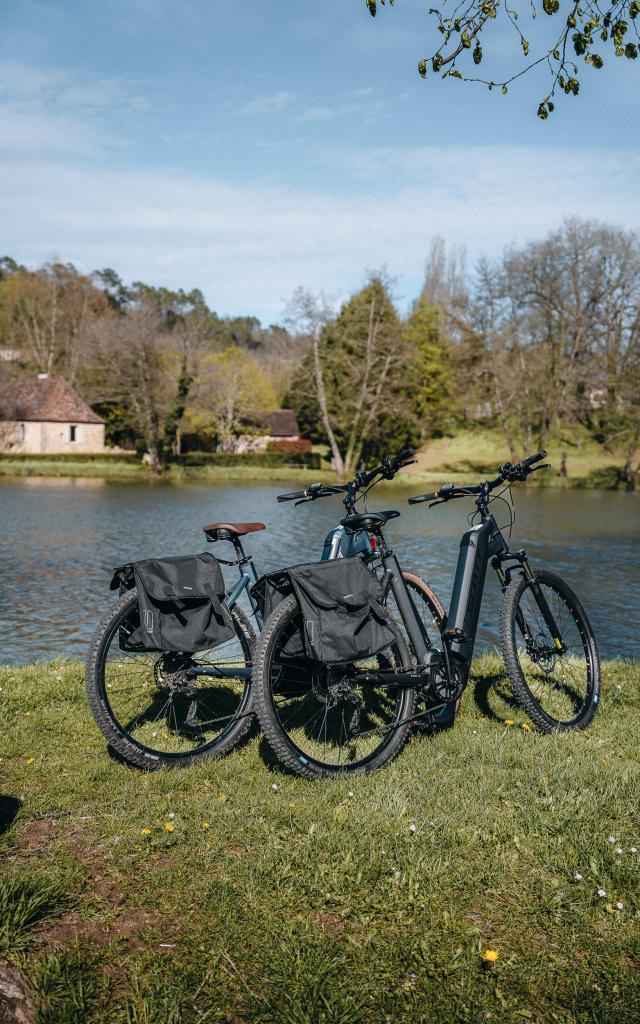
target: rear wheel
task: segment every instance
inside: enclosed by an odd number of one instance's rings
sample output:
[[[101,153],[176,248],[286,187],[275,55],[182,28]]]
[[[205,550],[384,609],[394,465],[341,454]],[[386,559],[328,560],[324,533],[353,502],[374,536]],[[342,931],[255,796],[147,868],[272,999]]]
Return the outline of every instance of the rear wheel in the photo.
[[[360,771],[371,771],[386,764],[400,752],[407,738],[415,703],[415,690],[387,685],[358,685],[357,673],[369,670],[399,670],[409,666],[408,650],[399,629],[389,616],[388,624],[395,636],[394,642],[382,652],[354,663],[327,666],[302,657],[289,657],[283,653],[287,644],[300,628],[300,615],[295,597],[288,597],[270,616],[257,644],[254,669],[254,687],[256,710],[267,740],[280,760],[296,773],[312,779]]]
[[[536,570],[535,576],[560,632],[561,646],[559,650],[540,610],[531,581],[524,576],[515,577],[505,591],[501,620],[501,643],[506,667],[516,698],[535,724],[544,732],[586,727],[595,715],[600,697],[600,665],[594,635],[585,611],[570,587],[557,575],[547,570]]]
[[[124,594],[98,625],[90,646],[86,666],[86,684],[89,706],[97,725],[113,749],[130,763],[146,768],[182,766],[205,758],[222,756],[233,748],[250,727],[252,718],[251,665],[256,636],[244,613],[235,606],[231,613],[236,636],[213,649],[192,654],[126,651],[126,638],[140,625],[137,592],[132,590]]]

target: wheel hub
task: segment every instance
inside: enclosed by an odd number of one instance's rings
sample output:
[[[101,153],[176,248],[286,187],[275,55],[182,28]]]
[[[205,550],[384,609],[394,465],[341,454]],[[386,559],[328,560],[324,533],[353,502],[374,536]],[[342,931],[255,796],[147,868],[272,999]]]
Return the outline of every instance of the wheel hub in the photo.
[[[154,675],[156,684],[160,690],[166,691],[172,694],[181,694],[185,696],[192,696],[195,692],[193,684],[193,678],[188,674],[193,665],[191,657],[178,652],[168,652],[162,654],[154,666]]]

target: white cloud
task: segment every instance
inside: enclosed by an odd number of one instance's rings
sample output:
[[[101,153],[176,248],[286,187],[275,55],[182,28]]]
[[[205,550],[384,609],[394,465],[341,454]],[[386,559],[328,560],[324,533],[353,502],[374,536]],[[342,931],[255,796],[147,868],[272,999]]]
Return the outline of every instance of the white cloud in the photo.
[[[258,97],[242,106],[239,113],[246,115],[266,115],[283,112],[290,105],[294,98],[290,92],[282,91],[271,94]]]
[[[568,215],[593,216],[632,227],[640,225],[640,199],[635,186],[640,170],[640,155],[627,152],[590,153],[523,147],[459,147],[324,153],[322,159],[333,165],[341,160],[342,191],[315,186],[246,184],[170,171],[126,171],[84,166],[59,154],[36,161],[25,155],[5,161],[0,171],[0,221],[3,226],[2,250],[31,265],[57,254],[86,270],[111,265],[128,280],[141,279],[177,287],[200,287],[214,308],[221,312],[254,312],[266,321],[278,317],[287,298],[298,284],[343,294],[359,284],[365,268],[386,264],[399,279],[406,300],[417,291],[430,238],[437,233],[468,249],[471,260],[483,251],[495,255],[504,245],[540,236]]]

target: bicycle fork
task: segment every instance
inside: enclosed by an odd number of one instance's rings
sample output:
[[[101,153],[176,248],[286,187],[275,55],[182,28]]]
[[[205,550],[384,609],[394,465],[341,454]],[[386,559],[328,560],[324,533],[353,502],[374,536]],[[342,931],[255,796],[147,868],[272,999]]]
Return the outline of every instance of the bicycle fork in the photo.
[[[507,565],[506,570],[502,568],[502,561],[513,560],[521,566],[523,575],[528,582],[534,598],[552,638],[554,646],[553,650],[557,653],[564,653],[566,649],[562,641],[561,632],[535,574],[531,568],[524,549],[514,553],[507,552],[499,554],[493,558],[491,563],[497,574],[503,594],[510,582],[512,567]],[[519,605],[516,611],[516,622],[528,647],[534,644],[534,637]]]

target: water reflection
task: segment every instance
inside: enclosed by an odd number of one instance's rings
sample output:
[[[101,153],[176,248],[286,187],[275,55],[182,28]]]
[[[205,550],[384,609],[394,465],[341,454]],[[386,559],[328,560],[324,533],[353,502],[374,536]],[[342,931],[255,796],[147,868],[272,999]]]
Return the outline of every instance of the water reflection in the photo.
[[[162,485],[106,481],[100,478],[29,478],[0,481],[2,536],[0,552],[0,663],[19,664],[64,655],[82,657],[96,621],[113,598],[108,589],[112,567],[128,560],[204,550],[203,525],[221,519],[264,520],[269,530],[247,537],[246,547],[255,555],[260,572],[319,557],[324,534],[344,513],[338,497],[295,508],[292,504],[277,505],[275,495],[292,484]],[[634,494],[579,491],[529,491],[516,489],[517,519],[513,533],[513,548],[526,547],[534,560],[558,571],[575,587],[593,622],[602,655],[640,656],[636,613],[640,602],[640,577],[638,573],[640,496]],[[472,506],[462,501],[431,511],[424,505],[408,508],[405,499],[417,488],[380,489],[370,507],[401,509],[402,518],[391,523],[385,533],[404,566],[428,578],[446,605],[449,598],[457,556],[457,545]],[[496,643],[500,592],[490,572],[478,633],[483,644]],[[508,518],[495,506],[499,523]],[[225,558],[227,544],[216,547]]]

